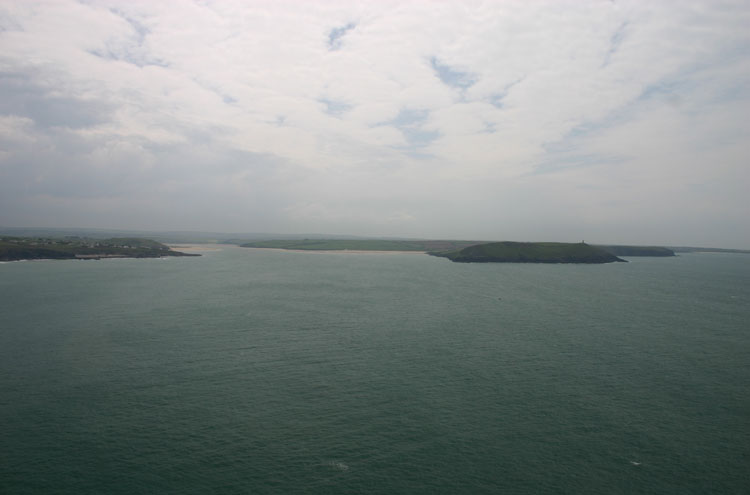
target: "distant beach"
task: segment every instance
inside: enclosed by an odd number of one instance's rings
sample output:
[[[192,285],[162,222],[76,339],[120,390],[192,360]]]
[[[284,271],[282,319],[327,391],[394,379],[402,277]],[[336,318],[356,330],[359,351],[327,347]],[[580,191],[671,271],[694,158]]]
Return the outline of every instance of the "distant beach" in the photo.
[[[188,251],[192,252],[211,251],[221,251],[224,247],[214,244],[167,244],[171,249],[177,251]]]
[[[294,249],[253,247],[245,249],[254,249],[268,251],[293,252],[296,253],[308,253],[331,254],[425,254],[426,251],[386,250],[350,250],[344,249],[338,250]]]

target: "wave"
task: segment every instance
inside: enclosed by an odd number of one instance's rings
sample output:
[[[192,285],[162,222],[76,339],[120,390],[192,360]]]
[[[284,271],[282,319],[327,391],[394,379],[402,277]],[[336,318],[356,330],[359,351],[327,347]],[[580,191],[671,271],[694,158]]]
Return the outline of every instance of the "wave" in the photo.
[[[333,468],[340,471],[348,471],[350,467],[346,464],[342,462],[336,461],[330,461],[325,463],[325,465]]]

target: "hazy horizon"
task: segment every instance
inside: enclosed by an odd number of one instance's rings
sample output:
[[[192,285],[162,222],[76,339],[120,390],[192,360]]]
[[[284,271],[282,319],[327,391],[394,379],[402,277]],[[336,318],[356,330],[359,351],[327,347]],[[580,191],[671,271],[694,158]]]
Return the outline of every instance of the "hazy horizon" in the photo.
[[[746,2],[458,2],[240,2],[16,1],[0,3],[0,227],[146,231],[333,235],[445,239],[548,241],[750,249],[750,168],[750,30],[750,5]]]
[[[10,227],[0,225],[0,234],[4,235],[26,237],[49,236],[56,237],[79,236],[97,238],[134,236],[157,239],[165,243],[173,245],[197,243],[217,243],[245,241],[250,242],[263,240],[350,239],[365,240],[442,241],[521,242],[566,242],[542,236],[531,238],[450,238],[446,237],[432,238],[406,235],[402,236],[355,235],[342,233],[308,232],[288,233],[260,232],[227,232],[205,231],[161,230],[86,228],[54,227]],[[608,245],[635,246],[645,247],[650,246],[674,248],[697,248],[744,251],[750,251],[741,247],[722,245],[652,244],[621,243],[611,242],[605,239],[583,239],[569,242],[584,242],[588,244],[604,246]]]

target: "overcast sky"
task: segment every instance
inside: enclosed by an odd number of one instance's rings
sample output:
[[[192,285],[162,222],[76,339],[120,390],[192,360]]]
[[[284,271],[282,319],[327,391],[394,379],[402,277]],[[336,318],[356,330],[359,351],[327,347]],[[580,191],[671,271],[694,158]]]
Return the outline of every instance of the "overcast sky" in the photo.
[[[0,226],[339,234],[497,240],[550,240],[750,248],[750,1],[528,1],[316,1],[0,1],[0,6]]]

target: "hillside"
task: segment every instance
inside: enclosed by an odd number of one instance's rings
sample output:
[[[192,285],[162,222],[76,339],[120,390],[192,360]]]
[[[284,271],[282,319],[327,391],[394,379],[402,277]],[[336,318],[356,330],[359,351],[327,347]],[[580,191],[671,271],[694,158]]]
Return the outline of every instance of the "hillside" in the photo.
[[[527,242],[512,242],[507,241],[475,245],[448,252],[430,252],[435,256],[444,257],[456,262],[500,262],[523,263],[582,263],[591,264],[624,261],[616,256],[600,248],[583,243]]]

